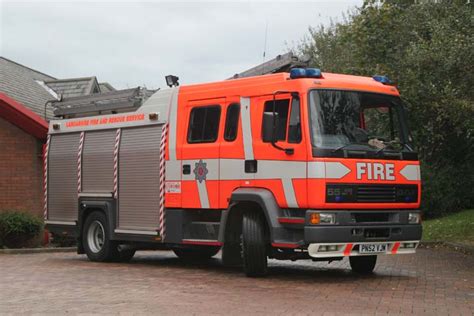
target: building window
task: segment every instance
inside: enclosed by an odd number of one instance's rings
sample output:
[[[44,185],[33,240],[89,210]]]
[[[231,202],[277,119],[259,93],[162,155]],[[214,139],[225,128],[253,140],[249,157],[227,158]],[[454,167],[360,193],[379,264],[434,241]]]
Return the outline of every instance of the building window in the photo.
[[[215,142],[217,138],[219,126],[220,116],[221,109],[219,105],[213,105],[215,106],[197,107],[193,108],[191,112],[188,129],[188,138],[187,136],[188,143],[202,143]]]
[[[240,104],[236,103],[232,103],[227,109],[226,120],[224,134],[224,138],[225,140],[230,142],[235,140],[237,136],[240,111]]]

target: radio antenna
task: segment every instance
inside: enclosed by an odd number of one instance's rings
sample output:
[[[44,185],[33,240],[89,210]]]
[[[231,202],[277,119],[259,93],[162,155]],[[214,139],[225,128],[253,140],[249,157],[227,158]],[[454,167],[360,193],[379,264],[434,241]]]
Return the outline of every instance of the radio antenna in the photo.
[[[263,55],[262,66],[263,64],[262,71],[262,76],[265,72],[265,66],[264,66],[266,55],[267,44],[268,26],[268,18],[266,21],[265,31],[264,44],[263,51]]]

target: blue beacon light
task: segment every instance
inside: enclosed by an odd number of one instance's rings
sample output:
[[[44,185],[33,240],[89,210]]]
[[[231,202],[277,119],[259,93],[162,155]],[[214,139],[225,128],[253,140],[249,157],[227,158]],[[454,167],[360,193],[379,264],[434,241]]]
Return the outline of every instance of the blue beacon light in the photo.
[[[290,79],[307,78],[320,78],[322,77],[322,73],[320,69],[314,68],[294,68],[290,70]]]
[[[292,68],[290,72],[290,77],[291,79],[304,78],[306,75],[306,70],[303,68]]]
[[[393,83],[392,82],[387,76],[378,75],[374,75],[372,78],[376,81],[381,83],[385,85],[389,85]]]

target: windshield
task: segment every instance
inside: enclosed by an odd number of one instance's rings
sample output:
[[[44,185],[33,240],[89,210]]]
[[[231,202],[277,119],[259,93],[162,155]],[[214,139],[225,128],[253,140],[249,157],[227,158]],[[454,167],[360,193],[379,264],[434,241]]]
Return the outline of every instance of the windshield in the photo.
[[[346,150],[361,150],[378,152],[395,151],[412,151],[405,122],[400,99],[398,97],[371,93],[333,90],[311,90],[309,96],[309,100],[312,140],[313,147],[328,149],[332,152]]]

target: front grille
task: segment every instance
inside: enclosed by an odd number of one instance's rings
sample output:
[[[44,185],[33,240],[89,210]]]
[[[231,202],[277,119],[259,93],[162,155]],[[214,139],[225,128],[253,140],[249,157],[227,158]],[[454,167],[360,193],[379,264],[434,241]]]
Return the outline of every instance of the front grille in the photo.
[[[388,228],[371,228],[367,229],[364,229],[364,237],[367,238],[388,238],[390,235],[390,229]]]
[[[371,184],[328,184],[326,187],[326,202],[331,203],[395,203],[416,203],[418,200],[418,185],[395,185],[385,184],[381,185]]]
[[[356,202],[396,202],[396,187],[393,185],[361,185],[356,187]]]

